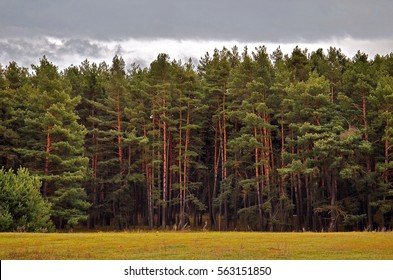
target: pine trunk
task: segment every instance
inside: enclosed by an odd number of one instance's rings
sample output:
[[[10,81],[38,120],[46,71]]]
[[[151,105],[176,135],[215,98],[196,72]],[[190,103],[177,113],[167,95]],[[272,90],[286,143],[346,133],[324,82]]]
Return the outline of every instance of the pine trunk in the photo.
[[[178,163],[179,183],[179,195],[180,199],[179,204],[179,209],[180,213],[179,218],[179,228],[183,227],[184,220],[183,203],[183,186],[182,165],[182,141],[183,143],[182,134],[182,120],[183,122],[182,113],[182,105],[180,101],[179,120],[179,134],[178,155]],[[181,96],[180,94],[180,98],[181,100]]]
[[[92,186],[93,200],[92,198],[93,203],[93,207],[96,206],[97,202],[97,191],[96,180],[97,170],[96,172],[97,166],[97,156],[96,145],[95,124],[95,107],[93,102],[91,112],[92,120],[92,145],[94,149],[91,160],[92,176]],[[93,101],[94,101],[95,97],[94,92],[93,95]]]
[[[151,158],[151,165],[149,169],[149,166],[148,157],[146,157],[146,164],[145,162],[146,170],[146,181],[148,185],[148,218],[149,228],[153,228],[153,198],[154,175],[154,148],[152,148],[151,155],[149,155]],[[154,121],[154,116],[153,114],[152,130],[154,130],[154,125],[155,119]],[[147,137],[146,128],[145,126],[144,129],[144,136]],[[147,156],[148,154],[149,150],[145,148],[145,152]]]
[[[363,120],[365,131],[364,137],[367,142],[369,137],[368,133],[368,129],[367,114],[367,105],[366,98],[365,94],[362,94],[362,110]]]
[[[212,203],[210,206],[212,214],[211,213],[212,219],[211,223],[215,225],[216,227],[216,211],[213,205],[213,200],[217,197],[218,181],[218,171],[220,154],[220,150],[218,146],[219,141],[218,136],[218,132],[219,130],[218,123],[215,128],[214,147],[214,158],[213,162],[214,174],[213,191],[212,196]]]
[[[221,120],[219,120],[219,132],[220,138],[219,140],[220,152],[219,152],[221,156],[221,182],[223,181],[224,177],[224,157],[223,132],[223,126],[221,122]],[[221,231],[221,227],[222,209],[222,199],[220,199],[219,203],[219,207],[218,226],[218,230]],[[221,183],[220,189],[220,193],[222,193],[222,185]]]
[[[47,177],[49,174],[49,164],[50,160],[49,159],[51,151],[51,131],[52,127],[50,126],[48,126],[47,131],[46,148],[46,152],[44,170],[44,175]],[[43,195],[46,197],[48,193],[48,182],[46,177],[43,183]]]
[[[385,133],[385,167],[386,169],[384,173],[384,183],[389,183],[388,180],[389,169],[388,165],[389,163],[389,134],[388,123],[386,124]]]
[[[256,187],[257,194],[258,212],[258,220],[259,228],[262,232],[262,222],[263,218],[262,214],[262,203],[260,187],[259,164],[259,151],[258,147],[255,147],[255,167]],[[254,128],[254,137],[257,143],[257,130],[255,126]]]
[[[123,160],[122,147],[121,128],[121,120],[120,101],[120,92],[118,92],[117,97],[117,130],[118,134],[117,138],[118,146],[118,155],[120,167],[120,173],[122,176],[123,172],[122,164]]]
[[[331,199],[330,203],[333,208],[331,211],[331,220],[329,228],[330,233],[331,232],[336,231],[336,224],[337,216],[335,208],[337,196],[337,179],[335,175],[334,174],[332,180],[331,185]]]
[[[182,211],[184,217],[185,214],[186,200],[187,195],[188,181],[188,157],[187,155],[189,146],[190,138],[190,131],[189,127],[190,123],[190,101],[188,101],[187,106],[187,114],[186,123],[187,129],[186,127],[185,144],[184,152],[183,169],[183,174],[184,178],[183,181],[184,185],[183,192],[183,207]]]
[[[285,138],[284,123],[284,119],[283,112],[281,112],[281,168],[284,168],[285,166],[285,158],[284,160],[285,152]],[[284,175],[282,175],[280,180],[281,194],[282,196],[285,192],[284,185],[285,184],[284,179]]]
[[[168,166],[167,147],[167,124],[165,119],[164,119],[163,124],[163,197],[162,218],[162,228],[165,229],[166,227],[166,210],[167,204],[166,206],[167,200],[167,180],[168,174],[167,170]],[[165,100],[163,100],[163,105],[165,111],[165,107],[166,105]],[[164,110],[164,118],[166,117],[166,114]]]

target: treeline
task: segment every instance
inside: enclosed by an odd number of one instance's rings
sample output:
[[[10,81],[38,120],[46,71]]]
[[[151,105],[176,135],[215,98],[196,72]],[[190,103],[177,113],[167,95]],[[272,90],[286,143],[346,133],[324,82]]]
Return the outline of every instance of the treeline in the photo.
[[[319,231],[393,229],[393,55],[369,57],[360,51],[350,60],[339,49],[331,48],[326,53],[321,49],[311,53],[296,47],[290,55],[284,55],[279,48],[270,56],[264,46],[251,51],[245,48],[241,53],[235,48],[215,51],[202,57],[196,67],[190,62],[173,61],[165,54],[161,54],[146,69],[133,65],[127,68],[122,58],[115,55],[111,65],[85,62],[61,71],[44,57],[30,71],[14,62],[0,69],[0,160],[3,168],[16,170],[22,165],[42,180],[41,194],[51,202],[51,217],[57,228],[72,227],[78,224],[91,228],[127,229],[136,227],[182,229],[189,226],[214,230],[298,231],[305,230]]]

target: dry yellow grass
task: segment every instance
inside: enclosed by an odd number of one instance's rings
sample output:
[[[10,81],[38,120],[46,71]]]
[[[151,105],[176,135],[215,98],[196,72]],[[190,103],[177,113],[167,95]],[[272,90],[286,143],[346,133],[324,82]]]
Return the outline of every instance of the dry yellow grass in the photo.
[[[322,259],[375,259],[386,259],[393,260],[393,233],[356,232],[344,233],[268,233],[246,232],[126,232],[116,233],[112,232],[104,233],[61,233],[45,234],[23,233],[0,233],[0,259],[93,259],[97,260],[106,259],[116,260],[157,259],[196,259],[200,260],[213,259],[243,259],[248,260],[265,259],[299,259],[303,260]]]

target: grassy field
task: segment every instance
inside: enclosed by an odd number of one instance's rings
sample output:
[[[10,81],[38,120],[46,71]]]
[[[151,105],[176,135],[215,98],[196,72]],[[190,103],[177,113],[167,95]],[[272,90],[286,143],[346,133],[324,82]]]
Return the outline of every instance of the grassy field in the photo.
[[[23,233],[0,233],[0,259],[104,259],[123,260],[146,259],[245,259],[249,260],[254,259],[336,259],[386,259],[393,260],[393,232],[380,233],[370,232],[330,233],[268,233],[246,232],[139,232],[100,233],[61,233],[45,234]]]

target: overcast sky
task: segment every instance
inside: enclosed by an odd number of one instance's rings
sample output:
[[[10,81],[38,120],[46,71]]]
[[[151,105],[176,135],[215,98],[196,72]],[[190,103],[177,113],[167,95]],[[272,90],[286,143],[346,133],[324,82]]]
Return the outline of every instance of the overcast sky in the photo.
[[[290,52],[295,45],[306,47],[311,51],[321,47],[325,49],[332,45],[340,48],[351,58],[359,48],[373,57],[376,53],[385,54],[393,52],[393,0],[297,0],[238,0],[113,0],[0,0],[0,64],[5,65],[12,59],[23,65],[35,63],[44,55],[61,67],[78,64],[86,58],[98,62],[103,60],[110,61],[115,54],[121,54],[127,62],[148,63],[161,52],[166,52],[174,59],[186,59],[191,56],[196,61],[207,51],[211,52],[215,48],[230,47],[236,44],[241,48],[245,45],[252,47],[265,44],[270,52],[280,45],[284,52]]]

